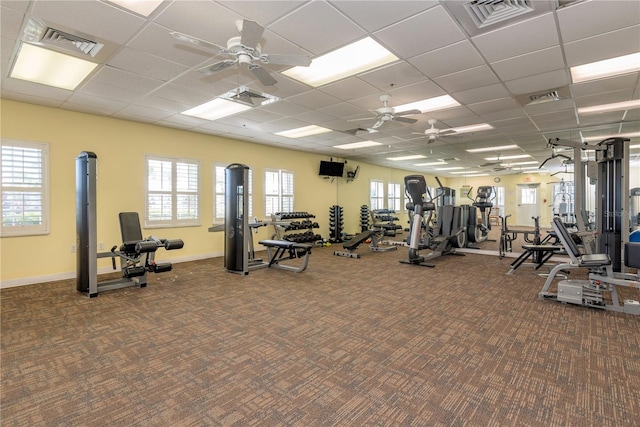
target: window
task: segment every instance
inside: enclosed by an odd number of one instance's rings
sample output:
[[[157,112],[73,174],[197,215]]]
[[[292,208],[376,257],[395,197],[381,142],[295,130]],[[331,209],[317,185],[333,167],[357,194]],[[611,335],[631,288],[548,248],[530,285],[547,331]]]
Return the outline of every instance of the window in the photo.
[[[393,210],[397,212],[401,212],[401,195],[402,197],[401,189],[401,185],[398,183],[388,183],[387,202],[388,209]]]
[[[370,182],[370,206],[372,210],[384,209],[384,184],[382,181],[372,180]]]
[[[521,191],[521,198],[520,203],[523,204],[535,204],[537,203],[536,198],[537,200],[537,188],[524,187],[520,189]]]
[[[268,217],[278,212],[294,212],[294,176],[292,172],[281,170],[267,170],[265,173],[265,214]]]
[[[146,202],[145,227],[166,227],[200,225],[200,219],[198,206],[199,186],[199,172],[200,166],[199,161],[146,156]]]
[[[2,220],[0,231],[0,236],[12,236],[46,234],[49,232],[48,203],[48,145],[44,143],[31,142],[7,139],[2,139],[1,146],[1,160],[0,169]]]
[[[494,207],[498,208],[498,216],[505,217],[505,205],[506,207],[505,198],[505,186],[498,186],[494,187],[495,191],[495,198],[493,202]]]
[[[213,209],[214,215],[214,223],[224,222],[225,216],[225,172],[226,166],[218,165],[214,165],[214,205]],[[248,209],[249,221],[252,216],[252,170],[249,168],[248,175]]]

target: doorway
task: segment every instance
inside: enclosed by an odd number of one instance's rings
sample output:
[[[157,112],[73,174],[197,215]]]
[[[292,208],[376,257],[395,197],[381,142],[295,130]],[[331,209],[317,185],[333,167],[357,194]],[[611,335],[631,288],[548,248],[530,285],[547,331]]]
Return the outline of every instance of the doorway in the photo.
[[[534,221],[531,219],[540,215],[539,190],[541,184],[517,184],[517,197],[516,220],[516,224],[519,226],[534,226]]]

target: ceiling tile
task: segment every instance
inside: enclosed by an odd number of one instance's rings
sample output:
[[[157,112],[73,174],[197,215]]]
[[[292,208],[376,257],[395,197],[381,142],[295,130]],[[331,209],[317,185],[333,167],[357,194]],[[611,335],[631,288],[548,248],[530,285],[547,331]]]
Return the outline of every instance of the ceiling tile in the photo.
[[[136,37],[128,43],[128,46],[133,49],[151,54],[173,62],[188,66],[194,66],[200,64],[216,55],[219,51],[200,48],[195,46],[178,40],[174,38],[170,35],[170,30],[162,26],[151,23],[138,33]]]
[[[163,59],[146,53],[141,51],[137,51],[129,48],[124,48],[112,57],[108,63],[109,66],[138,74],[142,76],[163,81],[168,81],[189,69],[185,66],[172,62]]]
[[[269,1],[269,7],[262,7],[265,1],[254,1],[246,0],[236,1],[218,1],[218,3],[234,11],[248,19],[255,21],[261,25],[265,26],[270,24],[275,20],[289,13],[304,4],[306,1],[296,1],[292,0],[280,1]]]
[[[512,80],[555,70],[563,68],[565,65],[562,51],[558,45],[550,48],[537,51],[500,61],[494,62],[490,64],[492,68],[502,81]]]
[[[292,40],[300,47],[316,55],[320,55],[362,38],[366,35],[364,31],[327,3],[321,2],[311,2],[296,10],[292,13],[272,24],[269,29],[287,39]],[[327,31],[327,23],[330,23],[330,31]]]
[[[513,98],[509,97],[505,97],[503,98],[495,99],[487,101],[472,103],[467,106],[471,111],[479,115],[484,115],[489,113],[493,113],[501,111],[517,111],[520,107]],[[520,111],[518,114],[522,114]]]
[[[579,65],[633,53],[640,52],[640,25],[615,31],[565,44],[565,53],[567,60],[567,65],[572,66]]]
[[[382,91],[387,91],[395,87],[402,87],[426,80],[425,76],[406,62],[397,62],[390,65],[383,67],[358,75],[358,78],[366,82]]]
[[[447,75],[434,79],[436,83],[450,93],[459,92],[474,88],[490,85],[499,81],[491,69],[488,66],[484,65],[483,66],[477,67],[463,71]]]
[[[345,79],[344,79],[337,82],[328,84],[320,88],[320,92],[324,92],[337,98],[341,101],[347,101],[365,95],[380,94],[380,90],[356,77],[350,77]]]
[[[408,61],[430,78],[434,78],[448,74],[454,73],[485,64],[485,62],[470,42],[466,40],[413,57]]]
[[[640,78],[640,72],[636,72],[616,77],[601,79],[593,81],[576,84],[571,84],[572,93],[577,97],[600,94],[603,94],[607,92],[615,92],[623,90],[632,90],[636,89],[636,95],[638,95],[638,82]]]
[[[472,38],[473,42],[487,61],[492,62],[502,60],[551,47],[559,44],[559,39],[557,34],[555,21],[551,12],[534,18],[487,33]]]
[[[558,9],[557,13],[560,32],[565,43],[571,42],[581,39],[631,26],[640,24],[640,2],[636,1],[620,0],[608,0],[606,1],[595,1],[577,2],[566,7]],[[592,18],[597,16],[597,20]],[[584,24],[588,21],[588,25]]]
[[[374,33],[375,38],[379,40],[396,54],[407,58],[461,41],[465,38],[463,33],[442,6],[436,6],[399,23]]]
[[[526,94],[540,91],[541,92],[562,87],[568,84],[568,79],[566,70],[563,69],[554,71],[505,82],[505,84],[512,94],[517,95]]]
[[[369,32],[375,31],[415,15],[425,10],[438,5],[438,1],[433,0],[411,1],[403,1],[399,0],[388,2],[380,1],[372,4],[372,3],[361,1],[350,1],[340,0],[338,1],[331,1],[331,4],[352,18],[359,25]]]
[[[490,100],[507,97],[510,95],[501,83],[485,86],[484,86],[453,93],[451,97],[464,104],[470,104]]]

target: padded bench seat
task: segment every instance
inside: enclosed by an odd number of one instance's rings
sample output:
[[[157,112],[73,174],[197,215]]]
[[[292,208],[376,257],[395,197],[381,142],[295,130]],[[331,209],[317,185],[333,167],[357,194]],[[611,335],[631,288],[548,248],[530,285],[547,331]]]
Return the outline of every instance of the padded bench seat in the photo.
[[[308,267],[308,258],[314,245],[306,243],[299,243],[282,240],[261,240],[258,243],[267,248],[267,252],[269,260],[268,267],[272,267],[297,272],[302,272]],[[302,259],[302,265],[298,267],[282,264],[279,262],[292,259]]]

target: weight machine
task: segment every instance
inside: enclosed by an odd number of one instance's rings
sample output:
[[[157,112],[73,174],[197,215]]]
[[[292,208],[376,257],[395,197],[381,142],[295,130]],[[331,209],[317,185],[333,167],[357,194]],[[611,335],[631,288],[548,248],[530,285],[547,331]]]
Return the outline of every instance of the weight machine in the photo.
[[[412,202],[406,203],[411,217],[409,234],[407,241],[409,248],[408,259],[400,260],[401,263],[417,265],[434,268],[434,264],[426,262],[443,255],[464,255],[455,251],[456,242],[465,231],[464,227],[456,227],[456,224],[460,224],[461,210],[459,206],[447,205],[441,206],[436,224],[432,227],[431,222],[433,213],[436,209],[434,199],[431,195],[427,186],[425,178],[421,175],[410,175],[404,177],[405,185],[405,192]],[[425,249],[432,250],[428,255],[420,255],[420,250]],[[440,180],[436,177],[439,187],[443,188]],[[429,201],[425,201],[423,196],[428,195]]]
[[[467,197],[472,200],[472,204],[469,208],[468,221],[466,225],[468,243],[480,243],[486,241],[496,241],[487,238],[491,229],[491,225],[489,219],[489,214],[493,206],[493,202],[496,193],[494,186],[480,186],[477,190],[475,199],[472,199],[468,194]],[[478,222],[478,217],[476,209],[480,211],[480,222]]]
[[[117,251],[117,244],[109,252],[97,253],[97,207],[96,199],[97,155],[91,152],[82,152],[76,159],[76,244],[77,251],[76,270],[76,290],[94,298],[102,291],[134,286],[147,287],[147,272],[158,273],[172,271],[172,263],[156,263],[155,256],[157,249],[173,250],[183,248],[184,242],[180,239],[167,240],[150,237],[143,240],[138,214],[134,212],[124,212],[119,214],[120,226],[123,243]],[[105,281],[98,283],[97,258],[112,258],[112,268],[116,271],[116,258],[120,261],[121,278]]]

